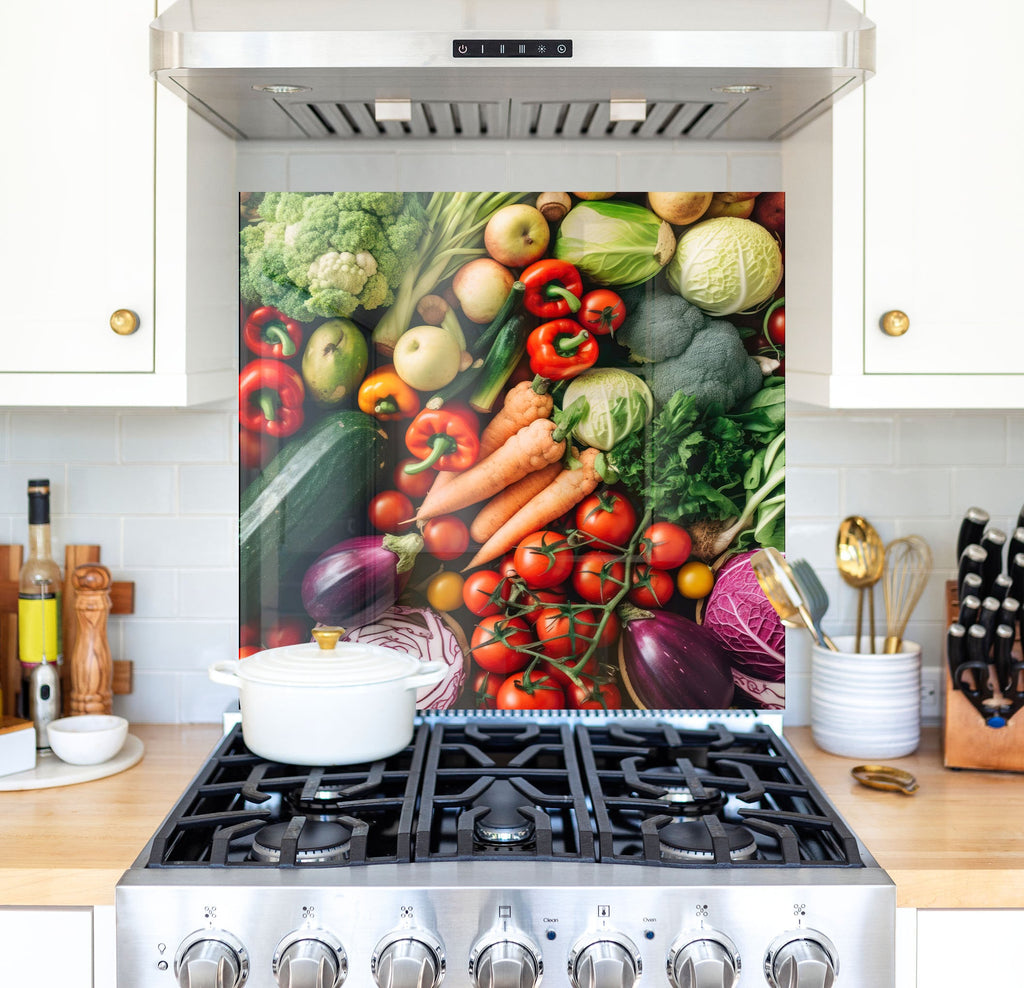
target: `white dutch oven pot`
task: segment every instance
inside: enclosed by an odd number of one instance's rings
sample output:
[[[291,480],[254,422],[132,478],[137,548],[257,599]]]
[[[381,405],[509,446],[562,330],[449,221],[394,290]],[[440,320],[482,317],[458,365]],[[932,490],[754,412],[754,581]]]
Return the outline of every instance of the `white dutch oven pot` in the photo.
[[[242,659],[215,663],[208,669],[210,680],[239,689],[243,739],[253,752],[269,760],[305,766],[322,766],[352,764],[386,757],[400,751],[412,740],[418,688],[440,682],[446,670],[443,662],[424,662],[391,649],[359,643],[338,642],[339,630],[316,629],[318,642],[265,650]]]

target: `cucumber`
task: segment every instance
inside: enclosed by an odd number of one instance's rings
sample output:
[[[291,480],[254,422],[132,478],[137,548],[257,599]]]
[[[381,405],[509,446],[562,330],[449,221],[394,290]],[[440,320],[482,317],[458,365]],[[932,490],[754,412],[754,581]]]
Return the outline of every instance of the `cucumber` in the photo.
[[[525,351],[527,338],[529,334],[531,321],[525,314],[515,314],[503,325],[484,362],[476,381],[477,386],[469,400],[470,406],[478,412],[485,413],[490,411],[494,403]]]
[[[306,566],[337,541],[363,532],[366,524],[366,507],[374,492],[382,489],[386,457],[386,434],[374,418],[356,409],[329,413],[308,431],[285,445],[242,495],[240,502],[239,535],[239,568],[243,599],[254,591],[262,597],[267,590],[302,576]]]

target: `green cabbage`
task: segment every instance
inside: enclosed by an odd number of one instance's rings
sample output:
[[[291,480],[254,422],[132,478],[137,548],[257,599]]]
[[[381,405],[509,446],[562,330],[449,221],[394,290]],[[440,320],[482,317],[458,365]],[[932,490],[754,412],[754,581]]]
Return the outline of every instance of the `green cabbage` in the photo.
[[[666,278],[672,290],[711,316],[719,317],[752,309],[771,297],[781,281],[783,270],[781,250],[777,241],[765,228],[752,220],[735,217],[719,217],[696,223],[683,234],[666,269]]]
[[[582,202],[573,207],[562,220],[552,249],[555,257],[572,263],[588,281],[601,285],[610,285],[624,288],[639,285],[656,275],[671,258],[675,247],[675,236],[671,226],[645,207],[630,202],[607,200]]]
[[[563,408],[569,408],[576,399],[582,396],[587,400],[588,412],[575,428],[574,434],[583,444],[604,451],[609,450],[628,435],[644,427],[651,419],[654,403],[650,389],[641,378],[627,370],[615,368],[601,368],[587,371],[571,380],[563,395]]]

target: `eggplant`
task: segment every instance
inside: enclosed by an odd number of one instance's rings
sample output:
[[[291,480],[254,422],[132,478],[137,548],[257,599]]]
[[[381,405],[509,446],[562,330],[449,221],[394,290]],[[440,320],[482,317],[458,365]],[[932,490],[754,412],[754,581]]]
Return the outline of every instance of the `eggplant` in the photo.
[[[422,537],[416,532],[404,535],[377,535],[353,537],[334,545],[319,556],[308,568],[303,579],[301,590],[303,606],[311,618],[321,623],[352,629],[371,623],[395,603],[406,584],[417,555],[424,545]]]
[[[646,611],[622,608],[620,612],[623,624],[619,647],[619,668],[625,688],[638,707],[649,709],[724,709],[731,704],[734,692],[730,655],[709,631],[688,618],[670,611]]]

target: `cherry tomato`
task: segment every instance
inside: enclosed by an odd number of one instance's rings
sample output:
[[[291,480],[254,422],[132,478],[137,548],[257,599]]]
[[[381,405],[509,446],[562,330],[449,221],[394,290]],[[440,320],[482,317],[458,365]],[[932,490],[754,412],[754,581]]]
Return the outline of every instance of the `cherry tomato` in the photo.
[[[573,685],[573,681],[568,674],[552,662],[545,661],[542,665],[543,671],[559,684],[567,695]],[[575,671],[578,678],[586,676],[592,679],[598,677],[600,670],[600,665],[596,656],[592,655],[581,668]],[[578,658],[570,657],[563,660],[557,660],[564,666],[575,666]]]
[[[471,684],[473,696],[473,706],[478,709],[495,709],[497,693],[504,680],[502,676],[480,669],[473,677]]]
[[[453,560],[464,554],[468,548],[470,539],[468,528],[461,518],[454,515],[443,515],[431,519],[423,526],[422,533],[426,550],[440,560]]]
[[[426,470],[412,474],[406,473],[404,467],[421,462],[413,456],[400,461],[396,466],[393,472],[393,478],[394,486],[402,493],[414,500],[422,499],[427,494],[437,475],[434,471]]]
[[[590,608],[572,608],[569,612],[563,608],[547,608],[539,612],[534,624],[534,630],[542,651],[546,657],[562,660],[569,658],[578,658],[584,654],[590,646],[597,631],[598,617]]]
[[[247,645],[245,646],[240,646],[238,650],[238,658],[241,659],[243,658],[261,651],[261,647],[254,645]]]
[[[785,345],[785,305],[776,308],[769,313],[767,320],[766,335],[771,342],[780,347]]]
[[[408,496],[397,490],[387,490],[378,494],[371,500],[368,510],[369,519],[374,528],[380,531],[388,533],[398,533],[406,529],[415,512],[412,503]]]
[[[507,710],[529,710],[544,709],[555,710],[564,709],[565,699],[563,691],[552,677],[543,673],[534,673],[527,679],[518,675],[509,676],[500,686],[497,693],[497,708]]]
[[[534,590],[528,590],[516,599],[515,603],[525,609],[523,615],[531,624],[535,624],[540,613],[550,607],[562,605],[568,603],[568,595],[564,587],[558,586],[550,588]]]
[[[465,579],[462,589],[463,601],[472,614],[482,617],[497,615],[503,612],[503,605],[509,598],[510,584],[498,572],[491,570],[481,570],[473,573]]]
[[[628,544],[636,526],[637,519],[634,507],[627,498],[617,492],[606,492],[588,496],[576,507],[575,526],[577,530],[586,535],[596,544],[602,547],[623,547]]]
[[[620,709],[622,705],[621,692],[614,682],[598,682],[592,678],[584,678],[581,685],[572,684],[566,688],[566,694],[571,707],[575,709],[613,710]]]
[[[555,586],[568,578],[573,568],[574,553],[564,534],[551,530],[541,530],[528,536],[520,542],[514,554],[514,565],[517,572],[527,586],[533,589],[541,589]]]
[[[626,316],[626,310],[622,299],[613,291],[606,289],[595,289],[585,294],[580,301],[580,307],[577,317],[579,323],[596,335],[606,335],[612,333],[621,326]]]
[[[449,571],[444,571],[435,575],[428,583],[426,595],[431,606],[437,610],[447,612],[455,610],[463,604],[463,590],[464,580],[460,574]]]
[[[601,550],[593,550],[582,555],[573,571],[573,586],[577,594],[588,603],[606,604],[623,588],[625,576],[625,567],[620,556],[614,553]]]
[[[297,617],[282,617],[264,631],[263,640],[267,648],[275,648],[300,644],[310,642],[310,624],[307,620]]]
[[[689,599],[698,600],[703,598],[709,594],[714,584],[714,574],[710,567],[706,564],[697,560],[690,560],[678,571],[676,583],[681,595]]]
[[[516,651],[534,644],[534,637],[523,618],[494,615],[482,618],[474,630],[471,641],[471,655],[479,666],[487,671],[506,674],[524,669],[532,657],[527,651]]]
[[[515,553],[512,551],[504,555],[499,562],[498,567],[498,573],[509,581],[518,576],[515,563]]]
[[[633,570],[632,579],[633,585],[627,596],[630,601],[639,607],[652,608],[663,608],[671,598],[675,589],[675,584],[670,574],[663,570],[655,569],[641,562]]]
[[[653,568],[663,570],[676,569],[686,562],[690,555],[692,543],[689,533],[678,525],[668,522],[655,522],[644,531],[641,542],[641,558]]]

